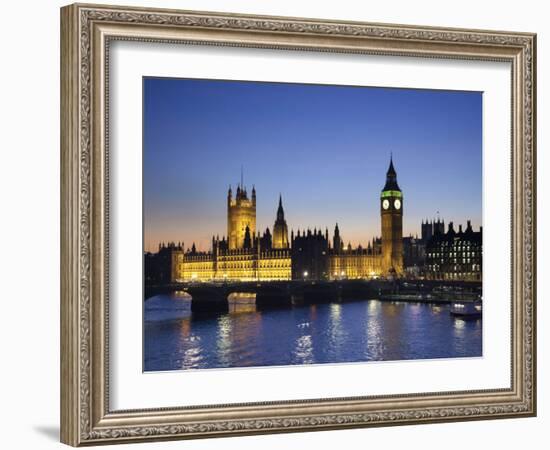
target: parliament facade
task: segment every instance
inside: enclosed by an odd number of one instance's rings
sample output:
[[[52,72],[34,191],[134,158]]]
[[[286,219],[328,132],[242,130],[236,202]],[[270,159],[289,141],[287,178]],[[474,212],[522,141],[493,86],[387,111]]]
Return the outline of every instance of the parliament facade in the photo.
[[[170,277],[172,282],[205,281],[264,281],[297,279],[310,280],[351,279],[398,276],[403,274],[403,239],[402,232],[403,210],[403,196],[397,182],[397,175],[391,160],[380,197],[381,237],[371,240],[366,247],[345,245],[337,223],[330,239],[328,228],[299,230],[289,232],[284,212],[282,198],[280,198],[272,231],[268,228],[261,233],[256,229],[256,191],[253,186],[250,197],[243,183],[238,185],[234,196],[230,186],[227,196],[227,234],[221,238],[217,236],[212,237],[211,251],[205,252],[197,251],[194,243],[187,251],[182,244],[161,244],[159,254],[168,254],[171,262]]]

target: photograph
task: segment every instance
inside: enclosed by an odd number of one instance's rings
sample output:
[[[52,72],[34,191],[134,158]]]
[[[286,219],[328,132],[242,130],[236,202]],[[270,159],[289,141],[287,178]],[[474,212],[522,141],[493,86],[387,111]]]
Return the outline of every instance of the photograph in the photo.
[[[323,364],[365,363],[446,358],[478,358],[483,356],[483,134],[483,93],[474,91],[419,89],[232,80],[143,77],[143,372]]]

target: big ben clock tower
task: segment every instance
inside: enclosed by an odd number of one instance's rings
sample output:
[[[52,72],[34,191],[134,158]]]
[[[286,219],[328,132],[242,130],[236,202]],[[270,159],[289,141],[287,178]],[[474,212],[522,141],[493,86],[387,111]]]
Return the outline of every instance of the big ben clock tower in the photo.
[[[402,228],[403,206],[403,195],[397,183],[397,176],[393,164],[393,160],[390,158],[390,164],[387,172],[386,183],[381,193],[381,214],[382,236],[382,273],[385,275],[393,274],[398,276],[403,273],[403,249]]]

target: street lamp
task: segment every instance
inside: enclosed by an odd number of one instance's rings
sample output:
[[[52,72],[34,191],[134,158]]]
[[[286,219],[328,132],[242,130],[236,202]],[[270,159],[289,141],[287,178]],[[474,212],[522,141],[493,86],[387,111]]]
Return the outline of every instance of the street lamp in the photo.
[[[308,271],[304,271],[303,273],[304,281],[307,279],[308,275]]]

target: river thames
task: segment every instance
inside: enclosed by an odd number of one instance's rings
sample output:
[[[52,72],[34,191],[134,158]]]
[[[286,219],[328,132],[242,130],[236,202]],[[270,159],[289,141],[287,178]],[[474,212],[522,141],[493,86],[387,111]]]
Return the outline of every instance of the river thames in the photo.
[[[197,316],[191,312],[190,299],[174,294],[152,296],[144,305],[144,371],[291,365],[375,361],[385,361],[482,356],[482,319],[466,321],[449,315],[449,305],[438,305],[367,300],[299,306],[283,309],[259,310],[253,305],[237,305],[228,312],[209,316]]]

